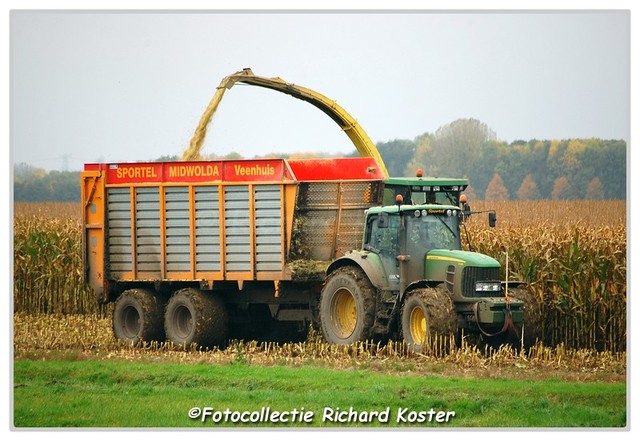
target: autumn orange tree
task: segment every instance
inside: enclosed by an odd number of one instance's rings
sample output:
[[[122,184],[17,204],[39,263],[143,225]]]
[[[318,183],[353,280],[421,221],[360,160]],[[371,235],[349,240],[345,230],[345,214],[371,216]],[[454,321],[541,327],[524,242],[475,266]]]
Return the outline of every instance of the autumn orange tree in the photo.
[[[565,176],[561,176],[554,181],[554,185],[551,194],[551,198],[555,200],[562,199],[568,199],[570,191],[570,184],[568,178]]]
[[[517,198],[520,200],[535,200],[540,198],[540,194],[537,185],[533,179],[531,174],[528,174],[523,181],[520,187],[517,192]]]
[[[489,183],[486,190],[485,195],[485,200],[490,201],[509,200],[509,193],[500,175],[496,173],[493,178]]]
[[[604,199],[604,191],[603,186],[601,181],[598,177],[594,177],[590,182],[587,187],[585,194],[585,199],[592,200],[599,200]]]

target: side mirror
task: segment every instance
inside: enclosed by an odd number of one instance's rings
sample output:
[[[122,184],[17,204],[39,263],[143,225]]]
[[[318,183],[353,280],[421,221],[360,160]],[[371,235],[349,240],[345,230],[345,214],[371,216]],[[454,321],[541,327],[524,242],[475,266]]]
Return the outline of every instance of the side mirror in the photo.
[[[491,227],[495,227],[496,223],[496,213],[494,212],[489,212],[488,217],[489,226]]]
[[[389,226],[389,214],[384,212],[383,212],[378,215],[378,220],[377,218],[378,224],[378,228],[388,228]]]

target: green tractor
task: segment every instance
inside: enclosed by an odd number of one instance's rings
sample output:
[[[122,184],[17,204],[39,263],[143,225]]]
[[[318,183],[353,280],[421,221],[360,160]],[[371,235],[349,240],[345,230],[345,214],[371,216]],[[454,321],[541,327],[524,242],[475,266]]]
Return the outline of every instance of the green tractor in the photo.
[[[495,259],[480,253],[462,250],[460,227],[466,217],[480,212],[463,211],[458,205],[460,192],[464,187],[450,182],[449,192],[437,187],[401,186],[389,192],[396,197],[396,204],[366,210],[362,247],[332,262],[328,269],[319,304],[320,322],[323,333],[329,342],[343,344],[370,339],[403,338],[411,348],[418,350],[437,336],[455,335],[458,343],[463,336],[476,337],[494,346],[505,343],[530,347],[540,336],[540,309],[530,294],[518,282],[501,280],[501,264]],[[403,205],[406,196],[423,200],[418,204]],[[489,211],[489,226],[495,226],[495,211]],[[435,200],[436,196],[451,201],[448,205]]]

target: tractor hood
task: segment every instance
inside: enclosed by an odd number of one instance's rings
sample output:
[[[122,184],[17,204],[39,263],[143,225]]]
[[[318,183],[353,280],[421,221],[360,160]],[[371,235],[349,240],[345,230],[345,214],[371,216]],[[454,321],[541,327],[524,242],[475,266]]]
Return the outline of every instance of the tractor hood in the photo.
[[[461,266],[488,267],[500,267],[500,263],[496,259],[480,253],[458,250],[451,250],[437,249],[427,253],[426,257],[427,263],[444,262]]]

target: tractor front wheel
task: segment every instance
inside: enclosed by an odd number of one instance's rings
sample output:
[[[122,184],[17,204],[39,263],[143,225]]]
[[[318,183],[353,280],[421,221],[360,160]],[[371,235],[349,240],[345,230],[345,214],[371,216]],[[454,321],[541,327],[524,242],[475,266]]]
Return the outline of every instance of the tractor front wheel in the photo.
[[[524,288],[514,288],[509,291],[510,295],[515,298],[524,302],[523,309],[523,324],[520,331],[522,334],[521,336],[523,347],[527,349],[533,346],[538,340],[542,340],[542,313],[540,304],[533,293]]]
[[[444,338],[448,344],[457,327],[457,317],[453,303],[450,297],[444,290],[436,288],[421,288],[413,291],[406,296],[402,310],[401,321],[403,337],[410,350],[420,352],[434,343],[436,338]]]

